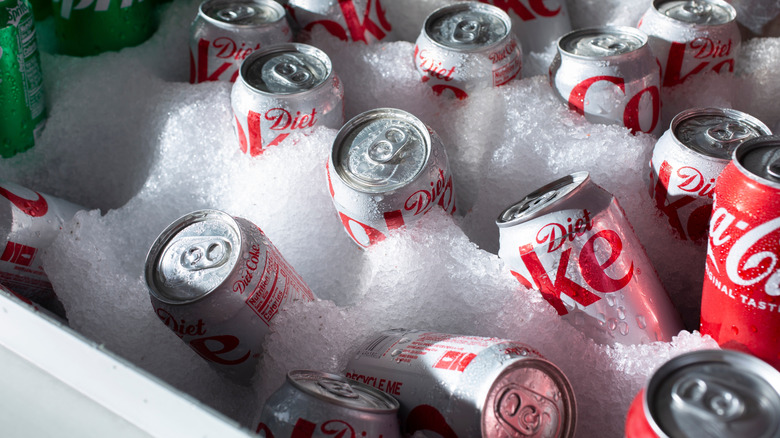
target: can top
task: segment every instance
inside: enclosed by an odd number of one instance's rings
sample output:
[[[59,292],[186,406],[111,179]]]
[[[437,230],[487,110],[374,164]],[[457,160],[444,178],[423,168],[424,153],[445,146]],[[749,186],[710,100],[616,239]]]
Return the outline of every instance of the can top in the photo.
[[[285,12],[282,6],[274,0],[207,0],[200,4],[199,14],[216,25],[222,27],[256,27],[278,22],[285,18]]]
[[[736,10],[729,4],[725,2],[717,0],[657,0],[653,3],[653,7],[660,13],[675,20],[687,23],[699,25],[719,25],[728,23],[736,18]]]
[[[372,193],[388,192],[404,186],[415,179],[423,170],[429,159],[431,147],[431,138],[425,125],[413,115],[402,110],[387,108],[379,108],[362,113],[347,122],[339,131],[334,141],[331,158],[334,165],[334,170],[343,182],[357,191]]]
[[[511,22],[508,15],[500,9],[491,5],[475,2],[465,2],[445,6],[436,10],[427,17],[423,26],[423,32],[430,40],[437,44],[456,51],[470,51],[487,48],[505,39],[511,30]]]
[[[271,46],[252,53],[241,63],[240,74],[241,80],[248,86],[258,92],[275,95],[300,94],[316,88],[324,83],[332,76],[332,66],[329,57],[322,51],[312,46],[298,43],[286,43]]]
[[[780,189],[780,136],[775,135],[773,136],[763,136],[752,139],[742,144],[734,150],[733,157],[733,161],[741,171],[759,183]]]
[[[635,28],[619,26],[605,26],[576,30],[568,33],[560,38],[558,43],[559,51],[563,51],[570,55],[586,58],[603,58],[621,55],[635,51],[645,46],[648,39],[645,33]]]
[[[319,371],[305,370],[292,370],[287,373],[287,380],[292,386],[306,394],[325,401],[331,404],[361,411],[376,413],[396,413],[399,408],[399,402],[391,396],[375,388],[347,378],[342,376]]]
[[[215,210],[199,210],[186,215],[176,220],[163,231],[153,244],[147,255],[145,266],[146,281],[152,295],[160,301],[170,304],[184,304],[195,301],[205,296],[218,287],[232,271],[241,253],[242,239],[238,225],[232,217],[223,212]]]
[[[771,135],[769,128],[757,118],[736,110],[723,108],[696,108],[683,111],[676,115],[670,125],[675,138],[685,146],[694,151],[707,156],[726,160],[730,160],[734,149],[740,144],[750,139],[765,135]]]
[[[508,227],[525,222],[548,213],[553,205],[570,196],[590,179],[588,172],[581,171],[566,176],[552,182],[536,190],[528,195],[518,202],[505,209],[499,216],[495,223],[500,227]]]
[[[645,412],[652,427],[664,432],[658,436],[727,438],[748,437],[777,437],[780,430],[780,373],[768,364],[753,356],[731,350],[701,350],[680,355],[661,366],[648,381],[643,402]]]

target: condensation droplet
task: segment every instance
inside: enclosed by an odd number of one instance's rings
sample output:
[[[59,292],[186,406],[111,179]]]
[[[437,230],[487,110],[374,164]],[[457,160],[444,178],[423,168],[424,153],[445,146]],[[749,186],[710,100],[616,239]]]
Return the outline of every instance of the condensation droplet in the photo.
[[[620,334],[626,336],[629,332],[629,325],[624,321],[622,321],[618,323],[618,330]]]
[[[623,320],[627,319],[626,318],[626,315],[625,308],[621,306],[617,308],[617,313],[618,319]]]
[[[644,330],[647,326],[646,320],[644,316],[642,315],[637,315],[636,318],[637,325],[639,328]]]

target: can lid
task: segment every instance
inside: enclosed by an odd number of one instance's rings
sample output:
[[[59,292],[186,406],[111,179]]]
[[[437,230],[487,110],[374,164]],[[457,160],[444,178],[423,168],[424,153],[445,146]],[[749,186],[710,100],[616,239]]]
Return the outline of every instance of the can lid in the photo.
[[[505,209],[499,216],[495,223],[500,227],[511,226],[525,222],[548,213],[551,206],[567,198],[580,187],[590,180],[589,172],[580,171],[566,176],[552,182],[536,190],[525,197],[521,200]]]
[[[332,73],[332,66],[329,57],[322,51],[312,46],[296,43],[287,43],[270,46],[252,53],[242,62],[240,70],[241,80],[248,86],[261,93],[281,95],[304,93],[317,87],[326,82]]]
[[[503,11],[495,6],[474,2],[465,2],[450,5],[437,9],[427,17],[423,26],[423,32],[433,42],[451,49],[462,51],[468,51],[485,48],[493,45],[506,38],[511,29],[511,22],[508,15]]]
[[[675,138],[685,146],[698,153],[711,157],[729,160],[735,148],[740,144],[750,139],[765,135],[771,135],[769,128],[762,122],[756,118],[740,111],[722,108],[696,108],[683,111],[675,116],[671,123],[671,128]]]
[[[274,0],[206,0],[200,6],[200,14],[221,27],[255,27],[277,22],[285,18],[285,12],[282,6]]]
[[[379,108],[362,113],[347,122],[339,131],[334,141],[331,157],[337,174],[343,182],[358,191],[374,193],[387,192],[403,186],[414,180],[422,172],[430,157],[431,139],[426,126],[412,114],[401,110],[388,108]]]
[[[517,361],[502,371],[489,390],[481,415],[482,437],[511,438],[523,436],[567,438],[574,437],[576,427],[577,411],[574,392],[568,379],[559,368],[550,362],[541,358],[530,358]]]
[[[776,437],[780,435],[780,373],[768,364],[753,356],[730,350],[703,350],[683,354],[669,361],[659,368],[648,381],[643,402],[648,422],[668,436],[700,438]]]
[[[727,23],[736,19],[736,11],[731,5],[723,1],[705,0],[656,0],[653,5],[658,12],[675,20],[687,23],[699,25],[718,25]]]
[[[626,54],[644,47],[647,43],[647,35],[638,29],[620,26],[605,26],[576,30],[568,33],[560,38],[558,44],[559,49],[571,55],[588,58],[603,58]]]
[[[762,184],[771,186],[776,188],[780,188],[780,136],[774,135],[754,138],[742,144],[734,150],[733,156],[733,160],[743,173]]]
[[[218,287],[232,271],[240,255],[242,241],[238,225],[232,217],[223,212],[215,210],[199,210],[186,215],[176,220],[161,233],[148,252],[145,265],[145,273],[146,281],[152,295],[161,301],[170,304],[184,304],[198,300]]]
[[[287,381],[296,388],[304,393],[332,404],[362,411],[377,413],[392,413],[397,412],[400,406],[398,401],[391,396],[375,388],[339,375],[319,371],[307,370],[292,370],[287,373]]]

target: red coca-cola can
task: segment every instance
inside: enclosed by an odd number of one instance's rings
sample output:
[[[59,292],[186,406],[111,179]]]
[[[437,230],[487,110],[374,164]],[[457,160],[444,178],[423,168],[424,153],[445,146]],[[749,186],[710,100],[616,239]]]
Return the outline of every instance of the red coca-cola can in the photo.
[[[285,10],[280,4],[272,0],[206,0],[200,5],[198,13],[190,28],[190,83],[199,83],[209,81],[228,81],[233,82],[237,79],[241,63],[250,53],[274,44],[291,42],[294,36],[287,22]]]
[[[650,7],[640,20],[638,28],[648,34],[650,45],[661,66],[663,87],[670,87],[680,84],[688,78],[704,72],[726,73],[734,71],[735,61],[742,41],[736,20],[736,12],[730,4],[721,0],[654,0]]]
[[[415,65],[424,82],[428,83],[436,94],[440,94],[447,90],[460,100],[468,97],[469,93],[484,88],[501,86],[514,79],[519,79],[522,65],[522,51],[511,29],[512,24],[507,14],[496,7],[476,2],[462,2],[439,8],[429,15],[416,42],[414,54]]]
[[[239,79],[234,83],[231,94],[231,102],[234,115],[234,125],[241,152],[254,156],[260,155],[266,148],[280,144],[292,133],[309,133],[316,127],[321,126],[337,129],[344,124],[343,87],[331,64],[329,57],[321,50],[304,44],[290,43],[271,46],[251,54],[245,59],[240,69]]]
[[[780,368],[780,217],[780,136],[764,136],[747,141],[735,149],[732,160],[717,179],[712,216],[710,222],[707,256],[702,294],[701,332],[712,336],[721,347],[745,351],[764,360],[776,368]]]
[[[740,144],[752,138],[764,135],[771,135],[769,128],[758,119],[740,111],[720,108],[696,108],[683,111],[675,116],[669,128],[661,137],[655,145],[650,163],[650,195],[655,201],[658,210],[666,216],[677,237],[683,240],[705,241],[712,209],[712,202],[716,179],[729,162],[734,149]]]
[[[417,433],[454,438],[503,438],[529,436],[542,438],[559,437],[574,437],[577,413],[575,396],[569,381],[560,369],[529,346],[505,339],[471,336],[461,336],[415,330],[397,329],[383,332],[366,341],[352,355],[346,369],[347,378],[370,385],[395,396],[400,403],[402,431],[409,435]]]
[[[238,218],[217,210],[199,210],[179,218],[163,231],[150,248],[145,262],[145,276],[154,310],[162,322],[202,357],[217,369],[238,382],[246,383],[251,379],[262,351],[262,343],[272,324],[274,318],[283,307],[295,301],[314,301],[314,294],[258,227],[246,219]]]
[[[322,29],[341,40],[346,41],[359,41],[367,44],[379,42],[394,41],[396,37],[393,32],[393,26],[388,19],[382,0],[289,0],[286,5],[292,19],[305,35],[315,29]]]
[[[588,172],[578,172],[557,180],[533,192],[501,213],[496,222],[499,228],[500,242],[499,257],[506,261],[512,273],[524,287],[537,289],[562,317],[596,341],[605,344],[637,344],[669,340],[683,329],[680,318],[616,198],[590,180]]]
[[[481,2],[494,5],[508,14],[512,22],[512,30],[526,53],[535,52],[542,52],[560,37],[572,30],[570,19],[565,0],[480,0]]]
[[[380,108],[359,114],[344,125],[335,138],[327,166],[327,179],[332,200],[347,233],[360,246],[365,248],[384,239],[389,232],[411,224],[437,206],[452,214],[456,208],[454,189],[446,152],[440,138],[427,126],[412,114],[398,109]]]
[[[632,402],[627,415],[624,438],[722,438],[775,437],[780,433],[780,373],[764,362],[750,355],[728,350],[702,350],[683,354],[672,359],[656,370]]]
[[[398,416],[399,403],[393,397],[372,387],[338,375],[313,370],[294,370],[287,373],[285,383],[273,394],[265,402],[256,431],[262,438],[381,437],[386,438],[401,438]]]
[[[661,102],[660,91],[660,75],[657,63],[644,32],[630,27],[598,27],[572,31],[559,39],[557,53],[549,69],[550,82],[557,96],[566,103],[571,110],[583,115],[590,122],[626,126],[632,133],[643,132],[659,136],[663,128],[659,122]]]

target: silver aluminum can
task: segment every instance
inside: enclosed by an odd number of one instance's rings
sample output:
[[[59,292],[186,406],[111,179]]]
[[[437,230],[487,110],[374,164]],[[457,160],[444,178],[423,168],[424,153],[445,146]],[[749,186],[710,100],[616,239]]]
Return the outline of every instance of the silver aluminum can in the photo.
[[[560,37],[572,30],[566,0],[480,0],[481,2],[491,4],[501,9],[508,14],[512,22],[512,30],[526,53],[535,52],[542,52]]]
[[[199,210],[179,218],[163,231],[150,248],[145,262],[145,276],[155,313],[170,329],[202,357],[217,369],[240,383],[246,383],[251,379],[262,350],[263,339],[270,331],[274,318],[283,307],[295,301],[312,301],[316,298],[306,284],[256,225],[245,219],[233,217],[218,210]]]
[[[461,336],[415,330],[398,329],[386,331],[365,342],[347,364],[346,377],[375,387],[395,396],[401,404],[400,414],[403,432],[410,435],[418,432],[439,434],[434,436],[469,438],[477,437],[502,438],[529,436],[542,438],[555,437],[574,437],[577,411],[574,393],[568,379],[558,367],[544,358],[529,346],[505,339],[470,336]]]
[[[333,374],[318,371],[304,370],[294,370],[287,373],[285,383],[267,399],[261,414],[256,433],[265,438],[285,438],[370,437],[401,438],[398,416],[399,403],[391,396],[370,386]]]
[[[42,263],[42,254],[51,244],[60,232],[64,224],[73,218],[76,213],[84,208],[59,198],[37,192],[9,182],[0,181],[0,234],[5,240],[0,245],[0,283],[28,299],[39,302],[51,299],[55,296],[53,288],[44,271]]]
[[[769,365],[754,356],[729,350],[703,350],[688,353],[675,357],[656,370],[634,400],[628,412],[625,431],[625,438],[717,438],[780,437],[780,373]]]
[[[305,36],[317,29],[323,29],[333,36],[343,41],[362,42],[366,44],[391,41],[398,39],[393,31],[393,26],[388,19],[382,0],[289,0],[287,8],[293,21]],[[387,4],[388,0],[384,0]]]
[[[511,30],[512,25],[508,15],[497,7],[475,2],[464,2],[450,5],[437,9],[427,17],[415,45],[414,58],[415,65],[424,82],[430,85],[437,95],[447,91],[462,100],[475,90],[504,85],[511,80],[521,78],[522,50]]]
[[[572,110],[583,115],[590,122],[626,126],[632,133],[643,132],[657,136],[661,134],[660,113],[661,104],[659,71],[656,60],[647,42],[647,36],[636,28],[622,27],[599,27],[572,31],[559,39],[557,53],[549,69],[550,82],[556,94]]]
[[[772,135],[770,129],[758,119],[737,110],[717,108],[697,108],[685,110],[676,115],[667,131],[663,134],[655,145],[650,163],[650,195],[655,201],[657,207],[667,218],[677,237],[683,240],[706,241],[711,213],[716,179],[729,162],[734,149],[745,141],[760,136]]]
[[[426,125],[410,113],[397,109],[381,108],[362,113],[347,122],[336,136],[326,169],[329,189],[333,202],[348,235],[360,246],[365,248],[385,238],[388,232],[411,224],[437,206],[452,214],[456,210],[455,194],[446,152],[440,138]]]
[[[291,134],[298,132],[306,134],[321,126],[336,129],[344,124],[343,87],[333,69],[329,57],[321,50],[304,44],[290,43],[271,46],[249,55],[242,64],[238,80],[234,83],[231,94],[231,102],[234,115],[233,123],[241,151],[252,156],[261,155],[266,148],[280,144]]]
[[[730,73],[734,71],[736,59],[742,39],[736,21],[736,12],[731,5],[721,0],[654,0],[639,22],[638,28],[648,34],[649,43],[661,66],[663,88],[670,87],[680,84],[687,79],[703,72]]]
[[[496,222],[499,228],[499,257],[505,261],[516,278],[526,287],[538,290],[562,317],[597,342],[604,344],[637,344],[671,340],[683,327],[680,318],[616,198],[590,180],[588,172],[578,172],[557,180],[533,192],[501,213]]]
[[[238,76],[241,63],[250,54],[271,45],[293,41],[293,34],[288,24],[285,11],[281,5],[272,0],[206,0],[199,6],[199,11],[190,28],[190,83],[199,83],[209,81],[226,81],[235,82]]]

